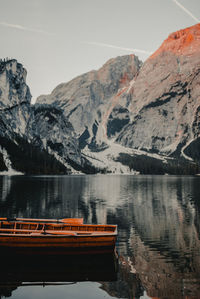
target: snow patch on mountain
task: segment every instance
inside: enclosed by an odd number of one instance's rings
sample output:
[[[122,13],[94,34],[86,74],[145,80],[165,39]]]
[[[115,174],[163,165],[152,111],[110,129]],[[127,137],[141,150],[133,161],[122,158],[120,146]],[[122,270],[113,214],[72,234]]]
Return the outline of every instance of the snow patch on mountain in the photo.
[[[16,175],[22,175],[25,173],[19,172],[17,171],[12,168],[12,163],[8,154],[6,150],[7,149],[5,149],[0,146],[0,153],[4,154],[3,155],[3,159],[6,166],[8,170],[6,171],[4,171],[0,172],[0,175],[9,175],[7,176]]]
[[[108,147],[105,150],[98,152],[91,151],[87,146],[82,150],[82,154],[89,160],[92,165],[100,170],[107,172],[105,173],[120,174],[131,174],[135,175],[140,173],[139,172],[135,170],[130,170],[129,166],[124,165],[121,163],[116,161],[119,156],[121,153],[125,153],[131,155],[131,156],[144,155],[161,160],[165,163],[167,163],[167,159],[169,159],[169,157],[161,156],[157,154],[148,153],[144,151],[140,150],[133,149],[126,147],[123,146],[117,143],[115,143],[113,139],[109,139],[111,140],[107,140]]]
[[[129,93],[135,83],[135,79],[134,79],[130,81],[127,91],[127,93]]]
[[[185,146],[183,146],[183,148],[181,150],[181,154],[186,160],[193,161],[193,159],[184,153],[184,150],[196,139],[191,139],[191,140],[187,142]]]

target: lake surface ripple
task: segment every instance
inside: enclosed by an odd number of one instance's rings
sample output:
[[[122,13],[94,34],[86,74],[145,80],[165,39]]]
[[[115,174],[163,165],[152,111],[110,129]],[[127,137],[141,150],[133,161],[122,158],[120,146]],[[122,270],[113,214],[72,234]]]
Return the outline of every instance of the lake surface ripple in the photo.
[[[23,298],[66,298],[155,298],[190,298],[194,299],[200,298],[200,177],[185,176],[146,176],[104,175],[81,176],[0,176],[0,217],[52,218],[83,217],[85,223],[118,224],[119,235],[117,243],[118,261],[95,258],[76,261],[73,265],[68,261],[46,261],[41,261],[42,267],[36,269],[35,263],[28,266],[29,272],[22,272],[21,261],[10,269],[4,279],[1,275],[0,297]]]

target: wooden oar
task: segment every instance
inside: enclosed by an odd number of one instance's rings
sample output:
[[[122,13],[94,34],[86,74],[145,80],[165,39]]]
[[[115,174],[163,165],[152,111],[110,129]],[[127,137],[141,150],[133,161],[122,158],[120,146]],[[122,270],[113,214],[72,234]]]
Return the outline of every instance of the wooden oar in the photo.
[[[1,219],[0,217],[0,221],[6,221],[11,222],[15,221],[26,222],[38,222],[43,223],[41,222],[50,223],[58,223],[75,224],[83,224],[83,218],[72,218],[56,219],[42,219],[26,218],[16,218],[2,217]]]

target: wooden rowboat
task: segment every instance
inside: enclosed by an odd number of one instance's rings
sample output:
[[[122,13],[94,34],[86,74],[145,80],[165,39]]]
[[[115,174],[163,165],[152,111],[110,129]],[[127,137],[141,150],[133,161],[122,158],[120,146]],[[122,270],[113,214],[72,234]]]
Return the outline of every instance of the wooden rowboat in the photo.
[[[72,218],[64,221],[60,220],[34,219],[23,219],[19,218],[15,219],[0,218],[0,248],[29,249],[61,249],[67,251],[89,250],[100,250],[105,249],[114,251],[117,234],[117,225],[103,225],[83,224],[82,218]]]

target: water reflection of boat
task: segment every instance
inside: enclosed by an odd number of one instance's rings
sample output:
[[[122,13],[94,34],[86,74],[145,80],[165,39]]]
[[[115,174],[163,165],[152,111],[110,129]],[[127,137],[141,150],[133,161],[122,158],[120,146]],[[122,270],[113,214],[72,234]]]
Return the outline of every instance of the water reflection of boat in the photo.
[[[68,255],[57,255],[57,252],[53,253],[50,255],[41,255],[33,253],[31,256],[17,253],[11,256],[4,252],[3,254],[0,250],[1,258],[0,285],[0,296],[11,293],[12,291],[21,286],[40,285],[47,286],[49,285],[68,284],[72,282],[83,281],[115,281],[117,278],[117,263],[118,263],[116,255],[112,253],[98,255],[76,255],[76,257]]]
[[[31,249],[33,248],[37,250],[60,249],[67,253],[86,251],[90,250],[91,252],[96,251],[103,252],[114,251],[117,234],[117,225],[103,225],[83,224],[77,219],[68,222],[59,220],[58,222],[44,220],[40,219],[38,221],[29,219],[8,219],[0,218],[0,248],[19,249]]]

